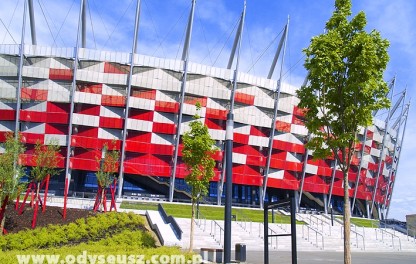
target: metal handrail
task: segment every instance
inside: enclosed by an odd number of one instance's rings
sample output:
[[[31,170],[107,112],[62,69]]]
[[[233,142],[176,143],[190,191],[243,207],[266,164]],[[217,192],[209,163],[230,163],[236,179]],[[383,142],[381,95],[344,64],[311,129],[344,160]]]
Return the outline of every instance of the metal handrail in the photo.
[[[238,224],[246,231],[250,234],[252,233],[252,223],[253,221],[246,215],[240,210],[239,209],[238,214],[239,214],[236,220],[237,224]],[[249,229],[247,229],[247,224],[249,224]]]
[[[207,221],[205,216],[199,211],[201,210],[197,210],[197,212],[196,216],[197,216],[194,220],[197,226],[200,228],[205,232],[206,228],[206,221]],[[200,226],[204,225],[203,226],[203,227]]]
[[[273,247],[273,238],[275,241],[276,246],[275,244],[274,250],[278,248],[278,237],[279,239],[278,233],[269,227],[268,228],[269,232],[274,236],[270,237],[269,238],[270,242],[270,246]],[[259,237],[264,240],[264,237],[261,235],[265,233],[261,231],[264,230],[264,224],[261,222],[259,222]],[[260,227],[263,226],[263,229]]]
[[[221,245],[222,245],[223,239],[222,239],[224,231],[224,229],[214,220],[212,220],[211,223],[211,229],[210,234],[214,239],[216,241]],[[219,240],[217,240],[217,231],[218,229],[219,236]]]
[[[357,226],[352,224],[351,223],[351,227],[350,232],[355,234],[356,244],[357,249],[359,247],[358,238],[359,237],[361,237],[363,246],[362,249],[365,250],[365,233],[361,234],[357,231]],[[343,240],[344,236],[344,226],[341,226],[341,237]],[[363,231],[364,233],[364,229],[363,227]],[[354,229],[354,230],[352,229],[353,227]]]
[[[322,219],[317,217],[317,216],[311,214],[309,218],[310,218],[310,224],[313,226],[316,222],[316,229],[321,232],[324,233],[324,226],[328,226],[329,228],[329,235],[331,235],[332,234],[331,229],[331,225]],[[321,227],[321,230],[319,230],[319,227]]]
[[[376,239],[378,239],[377,232],[378,231],[382,232],[381,233],[381,241],[385,242],[386,244],[387,242],[384,241],[384,234],[390,235],[392,240],[392,246],[393,250],[395,248],[394,239],[395,238],[397,238],[399,242],[399,250],[401,250],[401,242],[400,237],[394,234],[389,232],[386,230],[382,228],[378,228],[374,230],[376,230]]]
[[[312,227],[308,225],[302,225],[302,237],[307,239],[307,241],[311,242],[313,246],[313,242],[310,239],[310,231],[316,232],[315,233],[315,244],[318,248],[319,247],[318,240],[318,235],[321,236],[322,242],[322,249],[324,249],[324,235],[320,232]],[[307,229],[307,237],[305,237],[305,230],[304,232],[305,226]]]

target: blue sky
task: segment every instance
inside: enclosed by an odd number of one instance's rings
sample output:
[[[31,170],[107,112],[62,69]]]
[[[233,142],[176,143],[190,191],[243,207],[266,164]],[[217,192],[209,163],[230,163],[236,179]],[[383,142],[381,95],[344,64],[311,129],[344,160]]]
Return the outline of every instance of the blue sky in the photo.
[[[282,30],[289,15],[290,21],[288,44],[284,68],[284,81],[292,85],[299,86],[305,77],[302,49],[308,46],[311,37],[322,33],[326,22],[332,14],[334,0],[282,0],[278,1],[262,0],[247,0],[247,14],[243,37],[241,56],[241,70],[257,75],[266,77]],[[401,0],[352,0],[354,14],[363,9],[367,16],[367,30],[377,29],[382,36],[390,41],[390,60],[384,79],[389,80],[397,76],[395,95],[407,87],[408,91],[407,101],[414,96],[416,53],[415,49],[416,35],[415,1]],[[190,61],[221,67],[226,67],[235,33],[234,29],[242,10],[243,0],[197,0],[196,13],[191,44]],[[184,33],[192,0],[142,0],[142,8],[139,33],[138,52],[159,57],[180,58]],[[87,47],[106,50],[131,51],[136,0],[89,0],[90,10],[88,14]],[[34,0],[38,45],[69,47],[75,46],[79,7],[79,0]],[[416,214],[416,182],[412,173],[416,170],[413,154],[416,150],[416,124],[413,122],[416,110],[411,107],[390,213],[388,217],[404,220],[406,214]],[[0,44],[20,43],[23,7],[23,0],[2,0],[0,12]],[[30,42],[30,31],[26,30],[25,42]],[[6,31],[4,25],[8,28],[10,32]]]

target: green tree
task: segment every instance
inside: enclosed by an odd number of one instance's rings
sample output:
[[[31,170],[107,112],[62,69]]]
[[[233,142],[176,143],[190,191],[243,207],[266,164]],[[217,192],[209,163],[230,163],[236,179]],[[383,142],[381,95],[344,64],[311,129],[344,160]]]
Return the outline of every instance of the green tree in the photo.
[[[20,162],[19,157],[25,150],[24,145],[20,142],[21,136],[19,135],[16,139],[12,133],[8,133],[6,136],[6,141],[2,145],[3,150],[4,148],[4,153],[0,154],[0,224],[1,222],[0,230],[0,234],[2,234],[4,229],[4,223],[7,206],[8,201],[16,198],[20,193],[21,188],[20,183],[20,179],[24,174],[23,167]]]
[[[331,18],[327,21],[325,33],[312,38],[310,45],[303,51],[306,55],[305,67],[308,71],[308,84],[297,91],[297,95],[300,100],[299,106],[305,109],[305,125],[313,136],[307,144],[307,148],[314,151],[314,159],[327,158],[334,155],[343,174],[344,198],[344,263],[351,263],[350,244],[350,210],[348,173],[354,152],[354,146],[357,141],[357,135],[360,127],[371,125],[373,111],[389,107],[390,103],[387,97],[388,87],[383,78],[383,73],[387,65],[389,58],[387,51],[389,42],[381,37],[375,29],[369,33],[365,32],[366,18],[364,13],[360,12],[350,20],[351,13],[351,0],[335,0],[335,10]]]
[[[39,194],[42,182],[48,177],[52,177],[58,175],[62,170],[58,169],[60,147],[56,141],[57,140],[52,140],[45,145],[41,144],[40,141],[36,142],[34,151],[33,160],[35,165],[36,166],[32,167],[30,179],[36,184],[36,199],[40,199]]]
[[[105,199],[104,198],[106,194],[106,189],[115,181],[113,180],[117,178],[115,174],[118,169],[118,163],[120,154],[118,150],[117,150],[115,146],[115,142],[113,142],[112,150],[108,150],[108,145],[105,143],[102,150],[103,154],[100,160],[97,156],[97,161],[99,162],[99,166],[96,174],[97,182],[99,189],[97,193],[97,198],[98,203],[94,207],[94,211],[101,207],[101,209],[103,212]],[[112,196],[113,200],[115,198]]]
[[[214,174],[215,161],[212,156],[217,150],[215,144],[215,140],[212,139],[208,132],[208,128],[202,122],[198,120],[200,118],[198,114],[193,115],[194,120],[189,124],[190,130],[184,133],[182,138],[183,142],[182,159],[184,162],[189,173],[185,178],[185,182],[191,187],[191,198],[192,206],[191,221],[190,244],[189,251],[193,251],[193,241],[195,213],[195,206],[201,197],[202,196],[207,194],[210,180],[214,177],[215,173]],[[201,108],[198,102],[196,105],[197,112]]]

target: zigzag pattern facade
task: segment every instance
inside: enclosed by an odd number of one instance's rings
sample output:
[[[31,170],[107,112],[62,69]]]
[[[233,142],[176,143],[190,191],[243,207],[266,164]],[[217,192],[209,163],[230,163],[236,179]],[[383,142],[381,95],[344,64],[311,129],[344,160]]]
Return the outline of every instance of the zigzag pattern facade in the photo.
[[[188,129],[188,125],[196,111],[195,103],[199,101],[202,107],[199,115],[220,147],[225,138],[225,124],[231,89],[232,71],[189,62],[189,68],[182,123],[177,125],[177,119],[183,62],[140,55],[134,55],[131,95],[126,94],[127,81],[130,69],[130,54],[83,49],[79,49],[79,61],[76,77],[76,91],[71,95],[71,86],[73,75],[74,49],[68,49],[25,45],[23,69],[19,72],[19,45],[1,45],[0,50],[0,141],[4,141],[6,132],[13,132],[16,122],[20,122],[20,128],[27,150],[23,158],[25,165],[33,166],[32,155],[35,142],[47,143],[53,139],[58,141],[61,148],[61,167],[65,167],[65,154],[67,150],[68,124],[72,113],[72,126],[70,168],[75,171],[96,171],[102,146],[115,140],[117,148],[121,149],[125,111],[129,109],[125,147],[124,173],[134,177],[147,176],[171,177],[176,127],[180,124],[182,133]],[[268,143],[273,113],[275,81],[246,74],[240,72],[236,94],[234,114],[233,183],[261,187],[263,180],[263,172],[266,165]],[[312,154],[304,164],[305,148],[304,143],[309,133],[303,124],[303,113],[297,106],[299,101],[295,94],[295,87],[282,84],[268,180],[268,188],[299,190],[304,166],[306,173],[302,191],[327,194],[330,190],[333,160],[312,160]],[[392,192],[392,188],[387,188],[391,174],[390,185],[394,184],[399,144],[395,130],[389,130],[383,147],[384,122],[375,120],[373,125],[367,128],[366,141],[356,145],[357,150],[364,148],[364,155],[355,157],[349,174],[351,198],[357,188],[357,199],[370,201],[374,190],[376,191],[375,202],[379,204],[389,203],[387,191]],[[342,172],[336,169],[332,195],[343,196]],[[223,153],[221,150],[215,157],[217,163],[214,183],[219,181],[222,167]],[[187,174],[180,156],[180,145],[176,178],[182,178]],[[375,186],[379,161],[381,165],[379,184]],[[19,74],[22,78],[21,93],[17,95]],[[21,109],[16,109],[17,96],[21,98]],[[74,112],[69,111],[72,97],[74,101]],[[363,159],[362,168],[358,173],[359,159]],[[16,120],[16,111],[20,111],[20,120]],[[130,95],[128,106],[125,100]],[[356,187],[357,173],[359,181]]]

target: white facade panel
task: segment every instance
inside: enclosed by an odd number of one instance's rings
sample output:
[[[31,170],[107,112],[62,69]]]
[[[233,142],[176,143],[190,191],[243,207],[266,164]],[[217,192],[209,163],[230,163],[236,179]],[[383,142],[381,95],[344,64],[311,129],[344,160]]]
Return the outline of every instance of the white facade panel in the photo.
[[[274,140],[280,140],[285,142],[296,143],[294,144],[299,144],[303,145],[303,142],[295,136],[290,133],[286,133],[284,134],[275,135],[274,137]]]
[[[129,107],[139,109],[150,110],[154,110],[155,108],[155,101],[153,100],[146,99],[142,98],[130,97],[129,103]]]
[[[232,153],[232,157],[233,163],[240,164],[246,164],[247,155],[238,153]]]
[[[248,144],[253,146],[257,146],[268,147],[269,142],[269,138],[267,137],[256,136],[250,135],[249,138]]]
[[[27,77],[40,78],[45,79],[49,78],[49,69],[47,68],[43,68],[28,66],[23,66],[22,75],[22,76]]]
[[[127,124],[127,129],[129,129],[139,131],[152,132],[152,130],[153,122],[141,120],[137,120],[129,118]]]
[[[102,95],[98,94],[89,93],[76,91],[75,94],[74,98],[74,102],[79,103],[84,103],[88,104],[101,105],[101,99]]]
[[[154,114],[153,119],[154,122],[170,124],[174,124],[174,114],[170,113],[164,113],[156,112],[155,110]]]
[[[73,123],[79,125],[94,127],[98,127],[99,125],[99,116],[94,116],[81,114],[75,113],[73,115]]]
[[[124,108],[113,107],[105,106],[100,106],[100,116],[107,117],[118,118],[122,118],[124,115]]]
[[[35,123],[25,122],[21,124],[21,131],[23,132],[39,134],[44,134],[45,132],[45,123]]]
[[[250,127],[250,125],[238,124],[234,124],[234,128],[233,131],[237,133],[248,135],[250,134],[251,125]]]
[[[299,135],[306,136],[308,135],[308,131],[306,127],[300,125],[292,124],[291,125],[291,133]]]
[[[42,112],[46,112],[47,106],[47,102],[45,101],[43,102],[39,102],[23,103],[21,104],[21,108],[24,110],[33,111]]]
[[[226,132],[225,130],[209,129],[208,131],[212,139],[219,140],[225,140],[225,136]]]
[[[0,87],[0,98],[11,99],[16,98],[16,91],[17,89],[13,87]]]
[[[53,102],[69,102],[70,100],[70,93],[68,90],[62,91],[50,91],[52,90],[48,91],[47,100]]]
[[[371,148],[370,154],[373,156],[379,157],[380,155],[380,150],[379,149]]]
[[[16,104],[14,103],[7,103],[0,101],[0,109],[5,110],[15,110],[16,108]]]
[[[151,136],[151,143],[154,144],[171,145],[175,144],[174,143],[173,136],[171,135],[162,134],[152,133]]]
[[[104,95],[121,96],[125,96],[122,93],[116,90],[105,84],[103,84],[102,87],[102,94]]]
[[[318,170],[318,166],[309,164],[306,164],[305,172],[313,175],[317,175]]]
[[[268,177],[270,178],[277,179],[283,179],[284,177],[284,170],[276,170],[271,168],[269,171]]]
[[[257,106],[263,107],[265,108],[274,109],[274,99],[273,99],[269,97],[255,97],[254,100],[254,105]]]
[[[122,139],[122,134],[121,130],[115,129],[103,128],[99,128],[98,131],[98,138],[103,139],[119,140]]]
[[[375,133],[373,135],[373,141],[375,141],[381,143],[383,139],[383,136],[381,134]]]
[[[47,134],[46,134],[45,135],[44,140],[45,144],[52,143],[52,142],[55,143],[60,146],[66,146],[67,142],[67,140],[68,136],[66,135]]]
[[[7,76],[16,77],[18,74],[18,68],[15,66],[0,66],[0,76]]]

